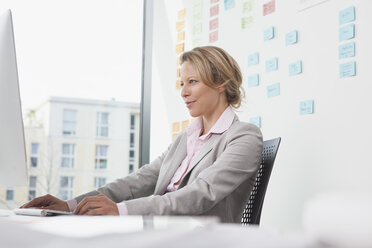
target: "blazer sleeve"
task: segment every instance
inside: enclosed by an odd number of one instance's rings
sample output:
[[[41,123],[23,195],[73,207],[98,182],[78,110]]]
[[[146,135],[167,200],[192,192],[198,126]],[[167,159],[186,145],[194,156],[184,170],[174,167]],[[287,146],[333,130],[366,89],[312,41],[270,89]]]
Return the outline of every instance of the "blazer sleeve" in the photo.
[[[219,202],[233,192],[239,185],[245,181],[255,177],[261,162],[262,146],[262,136],[260,130],[255,126],[250,124],[244,123],[244,125],[240,125],[233,132],[229,138],[227,145],[225,149],[213,164],[209,166],[200,173],[193,182],[176,191],[168,193],[164,195],[156,195],[130,200],[125,202],[130,215],[199,215],[209,210]]]
[[[97,195],[101,193],[105,195],[112,200],[117,203],[127,200],[138,198],[146,196],[153,194],[157,182],[160,169],[164,159],[167,155],[173,143],[172,143],[164,153],[160,156],[150,163],[143,166],[135,172],[123,178],[118,179],[98,189],[78,196],[74,198],[78,203],[88,196],[93,196]]]

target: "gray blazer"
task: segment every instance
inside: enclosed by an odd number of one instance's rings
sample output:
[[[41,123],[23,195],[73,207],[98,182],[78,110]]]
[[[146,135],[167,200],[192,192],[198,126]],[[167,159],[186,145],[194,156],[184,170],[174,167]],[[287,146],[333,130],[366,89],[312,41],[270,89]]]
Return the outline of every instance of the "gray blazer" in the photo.
[[[213,134],[203,146],[200,151],[191,161],[189,171],[182,180],[178,190],[164,194],[166,189],[177,169],[185,158],[187,150],[187,133],[183,132],[179,134],[164,153],[149,164],[143,166],[137,171],[126,177],[117,180],[97,190],[79,196],[75,198],[79,203],[84,197],[102,193],[117,203],[125,201],[129,215],[209,215],[218,216],[222,222],[240,222],[243,210],[254,183],[257,172],[261,162],[262,144],[262,136],[259,128],[251,124],[242,122],[235,116],[233,123],[223,134]]]

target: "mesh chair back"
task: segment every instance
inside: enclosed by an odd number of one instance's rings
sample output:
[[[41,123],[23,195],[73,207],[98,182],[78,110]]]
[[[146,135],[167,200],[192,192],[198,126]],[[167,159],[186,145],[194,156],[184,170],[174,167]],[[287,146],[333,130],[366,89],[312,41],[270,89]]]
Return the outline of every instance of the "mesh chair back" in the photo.
[[[274,139],[265,141],[263,143],[262,162],[257,175],[256,180],[250,195],[249,199],[243,212],[242,220],[241,221],[242,225],[254,224],[259,225],[262,208],[267,187],[275,159],[281,139],[280,137]]]

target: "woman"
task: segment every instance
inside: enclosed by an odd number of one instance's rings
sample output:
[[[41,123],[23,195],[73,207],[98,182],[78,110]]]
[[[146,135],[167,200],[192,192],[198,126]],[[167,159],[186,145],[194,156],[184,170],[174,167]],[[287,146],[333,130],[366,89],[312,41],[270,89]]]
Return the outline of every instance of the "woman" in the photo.
[[[196,48],[181,55],[181,95],[191,116],[198,118],[188,126],[186,131],[177,136],[174,141],[163,154],[149,164],[142,167],[136,172],[124,178],[119,179],[99,189],[77,197],[66,202],[49,195],[36,198],[22,207],[35,207],[69,211],[82,215],[211,215],[218,216],[222,222],[237,222],[241,221],[241,215],[251,190],[261,161],[262,143],[262,136],[259,129],[251,124],[240,122],[232,109],[240,107],[242,77],[239,67],[235,60],[221,48],[210,46]]]

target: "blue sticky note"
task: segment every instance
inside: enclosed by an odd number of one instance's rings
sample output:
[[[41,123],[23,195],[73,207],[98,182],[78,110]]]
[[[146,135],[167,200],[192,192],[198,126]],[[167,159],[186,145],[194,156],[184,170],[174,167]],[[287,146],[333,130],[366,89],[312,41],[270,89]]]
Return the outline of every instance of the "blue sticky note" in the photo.
[[[252,87],[260,85],[259,84],[259,74],[253,74],[255,75],[250,75],[248,78],[248,87]]]
[[[264,30],[264,41],[266,41],[270,40],[274,38],[274,27],[272,27],[274,26],[270,27]]]
[[[355,36],[355,26],[354,24],[350,24],[339,28],[339,41],[342,41],[354,38]]]
[[[304,101],[300,102],[300,114],[302,115],[309,114],[313,114],[314,112],[314,101],[312,100],[306,100],[308,101]]]
[[[248,66],[252,66],[258,64],[259,62],[259,54],[257,51],[256,53],[250,54],[248,57]]]
[[[302,62],[303,61],[299,60],[293,63],[289,64],[289,76],[292,76],[302,73]]]
[[[298,34],[297,30],[294,30],[286,34],[285,39],[287,47],[289,45],[290,45],[294,44],[298,42]]]
[[[249,119],[249,122],[255,125],[260,128],[261,128],[261,117],[259,116],[255,116],[257,117],[253,117]]]
[[[235,7],[235,0],[224,0],[224,6],[225,10],[227,10],[231,9]]]
[[[354,76],[356,75],[356,65],[355,61],[350,61],[352,62],[343,63],[345,64],[340,64],[339,69],[339,77],[342,78]]]
[[[340,11],[339,14],[339,24],[341,25],[346,23],[351,22],[355,20],[355,8],[356,7],[352,6]]]
[[[272,58],[274,59],[267,60],[266,63],[266,72],[269,72],[274,71],[278,69],[278,58]]]
[[[280,95],[280,83],[277,83],[267,86],[267,97],[269,98],[274,97]]]
[[[351,57],[354,57],[355,55],[355,42],[351,42],[339,46],[339,59]]]

